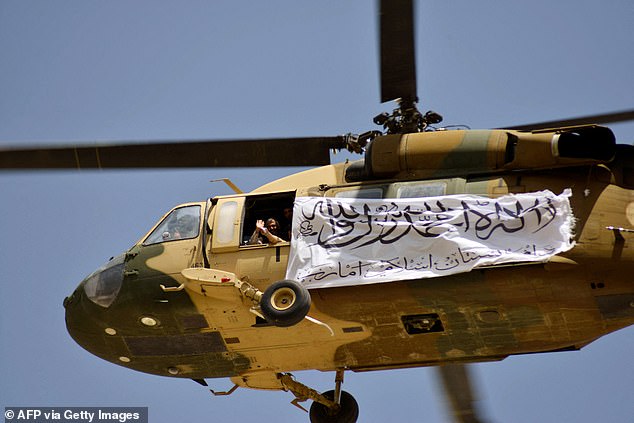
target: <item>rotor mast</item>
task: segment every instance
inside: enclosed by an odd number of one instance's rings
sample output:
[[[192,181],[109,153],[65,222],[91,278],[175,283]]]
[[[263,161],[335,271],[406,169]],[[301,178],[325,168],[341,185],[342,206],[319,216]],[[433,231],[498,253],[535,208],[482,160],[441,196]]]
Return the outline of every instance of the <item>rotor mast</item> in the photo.
[[[373,120],[377,125],[381,125],[389,133],[408,133],[424,131],[429,125],[441,122],[442,118],[439,114],[429,111],[423,115],[417,108],[418,99],[416,77],[414,6],[412,0],[380,0],[380,20],[379,24],[381,64],[381,102],[386,102],[394,100],[398,101],[398,107],[390,114],[386,112],[377,115]]]

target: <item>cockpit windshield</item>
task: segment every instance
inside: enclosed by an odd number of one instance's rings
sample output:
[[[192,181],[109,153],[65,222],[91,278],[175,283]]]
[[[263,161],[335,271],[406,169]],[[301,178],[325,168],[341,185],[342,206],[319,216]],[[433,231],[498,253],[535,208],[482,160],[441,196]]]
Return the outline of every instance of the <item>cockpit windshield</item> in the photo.
[[[176,208],[169,214],[162,221],[156,228],[146,239],[142,245],[148,245],[171,241],[196,238],[199,234],[200,222],[200,205],[193,205]]]

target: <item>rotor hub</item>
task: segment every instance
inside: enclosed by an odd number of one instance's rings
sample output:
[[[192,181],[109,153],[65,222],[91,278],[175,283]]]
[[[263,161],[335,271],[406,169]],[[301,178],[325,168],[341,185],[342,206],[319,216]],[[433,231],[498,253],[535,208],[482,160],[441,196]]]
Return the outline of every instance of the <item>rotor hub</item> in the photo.
[[[400,99],[399,102],[399,107],[393,110],[391,114],[384,112],[374,117],[373,122],[378,125],[382,126],[385,130],[387,134],[397,134],[421,132],[428,130],[430,125],[440,123],[443,119],[441,115],[433,111],[427,111],[424,115],[416,108],[416,101]]]

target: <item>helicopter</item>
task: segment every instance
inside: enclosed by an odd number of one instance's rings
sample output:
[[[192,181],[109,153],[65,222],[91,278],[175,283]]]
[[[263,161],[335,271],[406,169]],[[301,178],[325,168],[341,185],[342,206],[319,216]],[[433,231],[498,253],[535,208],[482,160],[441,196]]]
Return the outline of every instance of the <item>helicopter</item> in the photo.
[[[326,331],[326,333],[327,333],[327,332]]]

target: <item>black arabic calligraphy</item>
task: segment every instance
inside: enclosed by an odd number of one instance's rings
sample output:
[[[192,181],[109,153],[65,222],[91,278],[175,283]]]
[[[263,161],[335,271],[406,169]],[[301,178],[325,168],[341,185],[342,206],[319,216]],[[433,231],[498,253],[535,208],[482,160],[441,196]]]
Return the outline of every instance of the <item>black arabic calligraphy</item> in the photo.
[[[544,196],[532,200],[516,199],[504,203],[494,200],[446,198],[419,202],[415,205],[407,204],[398,204],[392,200],[373,206],[369,203],[360,201],[353,204],[330,198],[319,199],[308,208],[301,208],[301,220],[299,224],[299,235],[307,239],[311,245],[318,245],[323,248],[345,248],[354,249],[368,246],[377,243],[385,245],[392,244],[407,236],[415,236],[425,238],[437,238],[453,232],[462,235],[470,234],[481,240],[489,240],[496,232],[513,233],[527,230],[533,233],[537,233],[552,223],[558,216],[558,209],[552,197]]]
[[[534,244],[527,244],[515,250],[492,250],[484,249],[472,250],[460,248],[440,255],[429,253],[418,256],[399,256],[383,259],[352,260],[347,262],[338,261],[313,266],[297,275],[297,280],[303,283],[322,282],[350,279],[354,280],[399,278],[399,274],[405,272],[417,272],[416,277],[431,277],[467,271],[479,266],[506,262],[539,261],[551,256],[556,252],[556,248],[549,246],[544,246],[540,248]],[[505,261],[504,257],[511,257]]]

